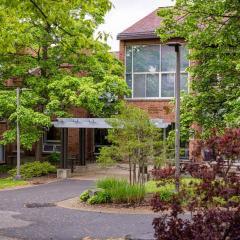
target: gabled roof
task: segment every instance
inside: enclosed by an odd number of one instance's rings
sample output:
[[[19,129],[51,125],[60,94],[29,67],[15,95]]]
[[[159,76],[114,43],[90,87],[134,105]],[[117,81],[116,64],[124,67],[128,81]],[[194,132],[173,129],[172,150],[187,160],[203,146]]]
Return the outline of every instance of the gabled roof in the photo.
[[[151,38],[160,38],[155,34],[155,30],[159,27],[161,20],[161,19],[157,14],[158,8],[151,13],[140,20],[122,32],[117,35],[117,39],[120,40],[142,39]]]

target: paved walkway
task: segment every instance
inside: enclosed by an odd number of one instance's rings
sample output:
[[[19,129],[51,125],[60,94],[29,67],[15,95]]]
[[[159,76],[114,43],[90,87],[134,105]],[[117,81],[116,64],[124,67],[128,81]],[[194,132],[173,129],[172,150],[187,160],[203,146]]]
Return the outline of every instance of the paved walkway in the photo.
[[[93,212],[87,212],[56,207],[34,208],[26,208],[23,204],[30,203],[51,203],[60,201],[77,196],[84,190],[95,183],[91,181],[77,180],[70,179],[51,183],[22,189],[4,191],[0,191],[0,239],[47,240],[64,240],[81,239],[88,236],[98,238],[111,238],[122,237],[130,235],[138,239],[152,239],[153,230],[151,224],[153,219],[153,215],[133,215],[97,213]]]

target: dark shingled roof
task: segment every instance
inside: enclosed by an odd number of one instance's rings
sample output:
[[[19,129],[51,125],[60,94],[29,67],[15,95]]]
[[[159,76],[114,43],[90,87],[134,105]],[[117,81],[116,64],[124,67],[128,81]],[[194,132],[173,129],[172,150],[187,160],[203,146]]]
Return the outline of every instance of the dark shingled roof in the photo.
[[[120,40],[142,39],[151,38],[160,38],[155,34],[155,30],[159,27],[161,20],[161,19],[157,14],[158,8],[151,13],[134,24],[122,32],[117,35],[117,39]]]

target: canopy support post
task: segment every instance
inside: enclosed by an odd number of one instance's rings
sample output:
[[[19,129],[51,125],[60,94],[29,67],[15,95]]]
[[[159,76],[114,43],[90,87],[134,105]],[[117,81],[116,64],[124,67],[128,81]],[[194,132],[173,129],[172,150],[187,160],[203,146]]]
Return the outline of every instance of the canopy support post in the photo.
[[[84,128],[80,128],[79,131],[79,141],[80,145],[79,148],[80,164],[81,166],[85,166],[86,164],[85,153],[86,143],[86,139],[85,135],[86,133],[86,129]]]
[[[61,131],[61,168],[63,169],[67,169],[68,161],[68,129],[66,128],[62,128]]]

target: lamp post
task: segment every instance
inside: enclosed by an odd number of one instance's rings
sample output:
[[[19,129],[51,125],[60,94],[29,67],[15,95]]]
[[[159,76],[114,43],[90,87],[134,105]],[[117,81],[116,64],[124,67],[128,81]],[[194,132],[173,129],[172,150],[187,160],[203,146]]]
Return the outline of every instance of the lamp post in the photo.
[[[16,125],[17,131],[17,172],[15,178],[17,180],[21,179],[20,170],[20,136],[19,119],[20,102],[20,90],[19,86],[16,90],[16,102],[17,110],[16,108],[17,116],[17,121]]]
[[[180,136],[180,48],[181,44],[179,43],[173,43],[175,42],[167,44],[175,48],[176,56],[176,65],[175,84],[175,161],[176,171],[175,175],[176,183],[176,191],[179,192],[180,182]]]
[[[20,170],[21,159],[20,155],[21,151],[20,146],[20,133],[19,118],[20,102],[20,92],[23,91],[31,91],[31,89],[24,88],[20,89],[19,87],[17,88],[16,89],[16,104],[17,108],[16,110],[17,114],[16,129],[17,134],[16,138],[17,146],[17,170],[15,178],[16,180],[20,180],[21,179]]]

